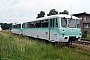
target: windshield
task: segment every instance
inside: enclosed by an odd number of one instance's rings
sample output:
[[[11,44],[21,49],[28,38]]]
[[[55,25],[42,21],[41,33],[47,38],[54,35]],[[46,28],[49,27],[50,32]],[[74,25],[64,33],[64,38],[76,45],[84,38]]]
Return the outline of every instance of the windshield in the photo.
[[[61,27],[67,27],[67,19],[65,18],[61,18]]]
[[[61,27],[68,28],[66,27],[71,28],[80,28],[80,20],[78,19],[64,18],[61,18]]]
[[[71,28],[76,28],[76,20],[74,19],[68,19],[68,27]]]

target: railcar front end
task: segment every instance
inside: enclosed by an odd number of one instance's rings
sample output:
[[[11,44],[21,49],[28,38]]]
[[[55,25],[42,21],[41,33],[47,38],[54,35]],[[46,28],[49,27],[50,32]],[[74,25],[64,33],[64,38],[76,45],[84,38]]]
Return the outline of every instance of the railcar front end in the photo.
[[[60,27],[58,31],[58,33],[60,36],[60,41],[63,42],[72,43],[72,41],[80,41],[81,39],[82,33],[81,32],[80,25],[80,21],[81,20],[77,19],[69,18],[71,19],[67,18],[61,18],[60,23]]]

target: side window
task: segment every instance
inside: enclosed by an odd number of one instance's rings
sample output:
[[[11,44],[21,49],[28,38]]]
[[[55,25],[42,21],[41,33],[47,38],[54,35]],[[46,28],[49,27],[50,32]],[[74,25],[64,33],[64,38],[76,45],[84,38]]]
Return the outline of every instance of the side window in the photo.
[[[52,19],[53,21],[52,22],[53,24],[52,24],[54,28],[54,21],[56,19]]]
[[[22,28],[25,28],[25,23],[23,23],[22,26]]]
[[[54,19],[50,19],[50,27],[54,27]]]
[[[19,28],[19,24],[17,24],[17,28]]]
[[[27,23],[27,28],[30,28],[30,22]]]
[[[12,27],[13,28],[15,28],[13,24]]]
[[[15,28],[17,28],[17,25],[15,25]]]
[[[55,24],[56,26],[54,27],[58,27],[58,19],[56,17],[56,23]]]
[[[13,25],[15,26],[16,29],[17,27],[17,25]]]
[[[53,18],[55,19],[50,19],[50,27],[58,27],[58,22],[57,18]]]
[[[27,23],[25,23],[25,28],[27,28]]]
[[[12,28],[15,28],[15,25],[12,25]]]
[[[52,21],[52,19],[50,19],[50,27],[52,27],[53,26]]]
[[[20,25],[19,23],[18,28],[21,28],[21,24]]]
[[[41,28],[41,21],[36,21],[36,28]]]
[[[31,28],[35,28],[36,22],[31,22],[30,26]]]
[[[42,28],[47,28],[48,26],[48,22],[49,22],[47,18],[46,20],[42,20]]]

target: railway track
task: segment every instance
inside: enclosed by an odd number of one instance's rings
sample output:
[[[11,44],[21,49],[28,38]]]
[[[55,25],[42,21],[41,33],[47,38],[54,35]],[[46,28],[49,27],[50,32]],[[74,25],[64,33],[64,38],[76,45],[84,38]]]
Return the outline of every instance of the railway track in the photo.
[[[80,40],[82,41],[74,42],[72,43],[75,45],[77,45],[82,47],[82,48],[90,51],[90,41]]]
[[[90,50],[83,49],[81,48],[77,48],[76,50],[72,50],[72,51],[86,56],[90,56],[90,52],[89,54]],[[84,48],[85,48],[85,47],[84,46]],[[77,49],[78,49],[78,50],[77,51]],[[82,52],[82,50],[83,50],[83,51]]]
[[[86,40],[85,42],[85,40],[81,40],[81,41],[74,42],[72,43],[76,43],[84,45],[89,45],[90,44],[90,40]]]
[[[73,52],[75,52],[83,55],[90,56],[90,54],[87,54],[87,53],[74,50]]]
[[[86,53],[87,52],[89,52],[90,52],[90,40],[86,41],[84,40],[82,40],[78,42],[73,42],[73,45],[78,45],[80,47],[76,48],[80,50],[81,49],[82,50],[83,49],[85,51],[86,51],[86,52],[83,52],[75,50],[72,51],[83,55],[90,56],[90,54]]]

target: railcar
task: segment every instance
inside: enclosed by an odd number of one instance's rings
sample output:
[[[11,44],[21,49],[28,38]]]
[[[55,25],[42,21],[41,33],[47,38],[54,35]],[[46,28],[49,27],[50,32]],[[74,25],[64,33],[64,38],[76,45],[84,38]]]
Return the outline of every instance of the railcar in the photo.
[[[62,15],[53,15],[49,16],[36,19],[31,21],[25,22],[22,24],[22,31],[21,31],[23,35],[30,36],[36,38],[44,39],[49,41],[52,42],[64,42],[69,43],[73,41],[80,41],[81,40],[82,32],[81,34],[80,23],[80,19],[77,17],[68,15],[64,15],[60,14]]]
[[[2,29],[0,24],[0,26],[0,32]]]
[[[12,27],[11,32],[15,34],[22,34],[22,23],[13,23]]]

